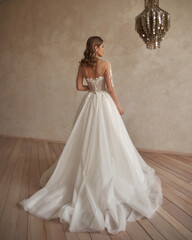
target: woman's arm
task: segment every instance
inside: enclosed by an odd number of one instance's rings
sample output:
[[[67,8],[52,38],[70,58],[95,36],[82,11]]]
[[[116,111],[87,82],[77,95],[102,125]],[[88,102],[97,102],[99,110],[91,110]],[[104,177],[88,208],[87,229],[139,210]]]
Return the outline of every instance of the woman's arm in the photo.
[[[83,67],[79,65],[77,76],[76,81],[76,89],[79,91],[85,91],[89,90],[89,89],[88,85],[83,85]]]
[[[113,81],[111,66],[110,62],[107,62],[105,72],[105,81],[107,88],[108,93],[109,93],[117,107],[118,111],[119,110],[121,116],[124,112],[124,111],[119,101],[118,100],[115,88]]]
[[[110,62],[108,62],[106,63],[105,74],[105,81],[107,88],[108,91],[115,103],[117,107],[121,105],[120,104],[118,100],[115,88],[113,81],[112,74],[111,66]]]

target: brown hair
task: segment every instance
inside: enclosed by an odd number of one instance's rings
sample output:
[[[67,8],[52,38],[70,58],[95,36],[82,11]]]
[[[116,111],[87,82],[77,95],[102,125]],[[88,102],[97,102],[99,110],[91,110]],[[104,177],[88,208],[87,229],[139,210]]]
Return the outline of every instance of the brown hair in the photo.
[[[103,39],[98,36],[91,36],[93,37],[89,37],[86,43],[86,48],[84,52],[84,58],[82,58],[80,62],[79,62],[81,66],[84,65],[93,67],[95,62],[96,62],[96,58],[95,60],[96,55],[95,46],[100,47],[100,46],[103,42]]]

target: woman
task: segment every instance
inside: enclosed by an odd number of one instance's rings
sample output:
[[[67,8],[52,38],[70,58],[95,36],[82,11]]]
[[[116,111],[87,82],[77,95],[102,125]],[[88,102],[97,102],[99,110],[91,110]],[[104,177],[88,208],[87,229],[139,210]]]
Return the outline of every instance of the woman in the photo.
[[[103,56],[104,48],[103,40],[97,36],[92,36],[87,41],[84,56],[79,65],[76,81],[76,89],[82,91],[87,91],[81,101],[74,120],[71,133],[61,154],[57,162],[50,167],[41,177],[40,182],[42,188],[27,199],[22,200],[19,204],[32,214],[44,219],[48,219],[59,218],[62,223],[69,222],[69,231],[74,232],[83,232],[87,231],[91,232],[102,231],[106,228],[108,232],[113,234],[126,230],[126,223],[135,221],[143,217],[150,218],[162,203],[163,198],[160,179],[155,174],[155,170],[147,165],[134,146],[127,131],[121,116],[124,111],[119,102],[115,91],[110,62],[97,58]],[[83,80],[86,80],[87,85],[83,85]]]

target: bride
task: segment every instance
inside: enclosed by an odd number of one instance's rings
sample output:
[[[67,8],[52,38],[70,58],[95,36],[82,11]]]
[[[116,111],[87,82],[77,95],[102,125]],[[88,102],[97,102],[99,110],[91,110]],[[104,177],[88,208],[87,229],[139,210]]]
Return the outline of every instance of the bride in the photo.
[[[69,231],[74,232],[102,232],[106,228],[109,233],[115,234],[121,231],[126,231],[126,222],[133,222],[143,217],[151,218],[163,201],[162,191],[160,178],[156,175],[154,169],[147,165],[136,149],[130,138],[121,116],[124,111],[118,100],[113,79],[111,66],[110,62],[97,58],[103,56],[104,50],[104,44],[102,39],[96,35],[87,39],[84,56],[79,63],[76,80],[76,86],[77,90],[86,92],[81,101],[77,110],[70,135],[58,160],[48,169],[42,175],[40,181],[41,189],[36,192],[27,199],[24,199],[18,203],[27,211],[40,218],[47,219],[59,218],[61,223],[69,222]],[[82,84],[84,79],[88,85]]]

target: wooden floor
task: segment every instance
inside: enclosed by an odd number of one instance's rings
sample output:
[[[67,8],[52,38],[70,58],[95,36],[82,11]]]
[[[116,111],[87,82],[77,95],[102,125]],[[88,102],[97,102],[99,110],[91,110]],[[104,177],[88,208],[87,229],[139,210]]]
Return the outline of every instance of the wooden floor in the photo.
[[[17,202],[31,195],[35,192],[40,189],[39,180],[42,173],[58,159],[64,147],[64,144],[30,139],[4,137],[0,136],[0,240],[27,240],[25,239],[35,240],[43,239],[48,240],[74,239],[87,240],[91,239],[96,240],[120,239],[123,240],[149,240],[153,239],[158,240],[177,240],[192,239],[192,157],[177,155],[140,152],[147,164],[154,168],[162,183],[164,197],[162,206],[158,210],[151,219],[143,218],[133,223],[127,223],[126,231],[113,235],[105,231],[101,233],[91,233],[87,232],[83,233],[72,233],[68,231],[68,223],[62,225],[57,218],[48,221],[35,217],[27,212],[20,206],[16,205]]]

